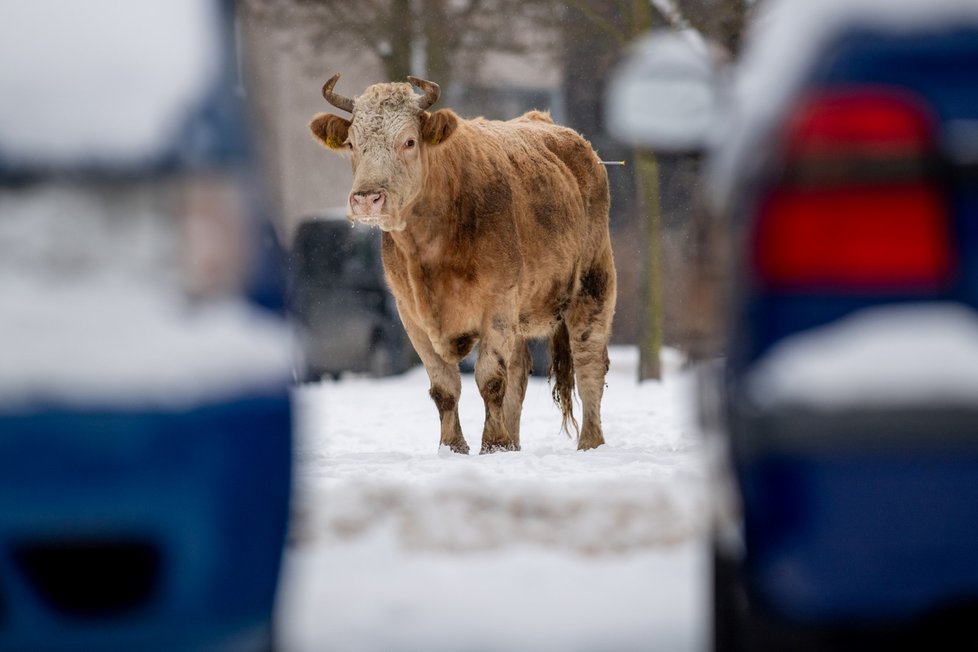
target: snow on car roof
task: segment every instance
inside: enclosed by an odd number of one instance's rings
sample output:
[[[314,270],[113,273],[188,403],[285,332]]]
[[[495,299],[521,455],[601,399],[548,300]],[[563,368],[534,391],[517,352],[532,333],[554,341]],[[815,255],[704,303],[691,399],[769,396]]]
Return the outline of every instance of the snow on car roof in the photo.
[[[752,402],[762,407],[797,406],[825,410],[832,410],[863,406],[892,407],[939,403],[949,405],[974,406],[978,400],[978,314],[965,306],[953,303],[919,303],[906,305],[868,308],[826,326],[794,335],[775,345],[755,366],[747,377],[748,394]]]
[[[9,278],[0,281],[0,291],[13,308],[0,327],[0,408],[18,410],[51,404],[75,408],[185,408],[250,392],[275,392],[290,380],[293,359],[288,326],[281,319],[238,298],[192,306],[176,293],[130,280],[100,276],[79,286],[47,285],[37,279]]]
[[[758,6],[759,12],[748,29],[742,58],[735,69],[729,104],[732,108],[715,131],[714,152],[708,171],[713,181],[711,200],[719,207],[730,199],[737,179],[756,170],[762,161],[747,154],[767,138],[797,92],[806,72],[813,64],[828,41],[849,27],[867,27],[880,32],[897,34],[944,27],[978,24],[978,3],[972,0],[819,0],[771,0]]]
[[[282,318],[263,310],[235,294],[212,300],[190,301],[182,287],[183,233],[172,215],[159,209],[160,198],[142,186],[124,191],[68,186],[36,186],[0,192],[0,296],[4,299],[0,333],[0,410],[19,410],[51,405],[91,408],[189,407],[243,393],[280,391],[292,375],[293,355],[290,328]]]
[[[0,159],[25,164],[62,165],[93,161],[141,161],[164,150],[177,136],[191,109],[197,106],[219,70],[219,24],[215,5],[197,0],[91,0],[84,2],[36,0],[0,3],[0,98]]]

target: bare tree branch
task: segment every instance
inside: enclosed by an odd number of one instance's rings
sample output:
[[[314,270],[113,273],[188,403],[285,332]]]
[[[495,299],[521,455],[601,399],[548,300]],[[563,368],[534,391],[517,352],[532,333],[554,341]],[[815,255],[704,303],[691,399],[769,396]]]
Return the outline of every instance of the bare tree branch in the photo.
[[[566,4],[574,9],[587,19],[590,24],[601,30],[608,36],[614,40],[616,44],[623,46],[626,42],[626,36],[620,28],[599,12],[595,10],[587,0],[569,0]]]
[[[689,29],[691,25],[690,21],[685,17],[676,3],[671,0],[648,0],[652,9],[659,14],[672,29],[677,30],[682,30]]]

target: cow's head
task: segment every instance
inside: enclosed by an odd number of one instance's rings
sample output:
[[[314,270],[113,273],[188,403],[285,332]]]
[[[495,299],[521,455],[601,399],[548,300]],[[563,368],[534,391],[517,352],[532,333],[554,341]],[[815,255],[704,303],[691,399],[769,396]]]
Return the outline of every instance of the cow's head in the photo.
[[[348,215],[350,219],[377,226],[386,231],[402,231],[407,225],[403,209],[420,195],[425,174],[425,149],[443,142],[453,133],[458,123],[457,116],[452,111],[440,110],[430,113],[426,110],[438,99],[440,91],[436,83],[408,76],[410,83],[384,83],[370,86],[354,100],[335,93],[333,89],[340,75],[336,74],[323,85],[323,96],[332,105],[352,114],[351,120],[327,113],[316,114],[309,126],[318,141],[331,150],[348,153],[352,158],[353,184],[348,200]],[[413,91],[412,83],[425,93],[419,96]]]

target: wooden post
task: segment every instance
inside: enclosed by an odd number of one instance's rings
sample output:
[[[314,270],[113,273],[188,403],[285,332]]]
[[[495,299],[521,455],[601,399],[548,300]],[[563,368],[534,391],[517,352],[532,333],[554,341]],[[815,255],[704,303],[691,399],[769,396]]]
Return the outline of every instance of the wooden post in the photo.
[[[661,367],[660,352],[663,340],[662,296],[661,277],[661,212],[659,187],[658,164],[654,154],[648,150],[636,151],[636,178],[644,217],[643,224],[643,279],[642,286],[643,298],[640,324],[638,381],[661,378]]]

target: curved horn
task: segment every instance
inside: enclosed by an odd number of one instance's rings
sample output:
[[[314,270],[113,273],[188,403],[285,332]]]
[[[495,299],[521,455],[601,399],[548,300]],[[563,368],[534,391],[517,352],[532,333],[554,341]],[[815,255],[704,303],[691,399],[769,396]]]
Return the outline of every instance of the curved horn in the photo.
[[[437,101],[440,95],[440,89],[439,85],[433,82],[408,75],[408,81],[419,88],[424,91],[424,96],[419,104],[419,108],[424,111]]]
[[[353,114],[354,107],[354,103],[352,99],[333,92],[334,87],[340,77],[340,73],[337,73],[332,77],[323,85],[322,92],[323,96],[329,103],[335,107]]]

